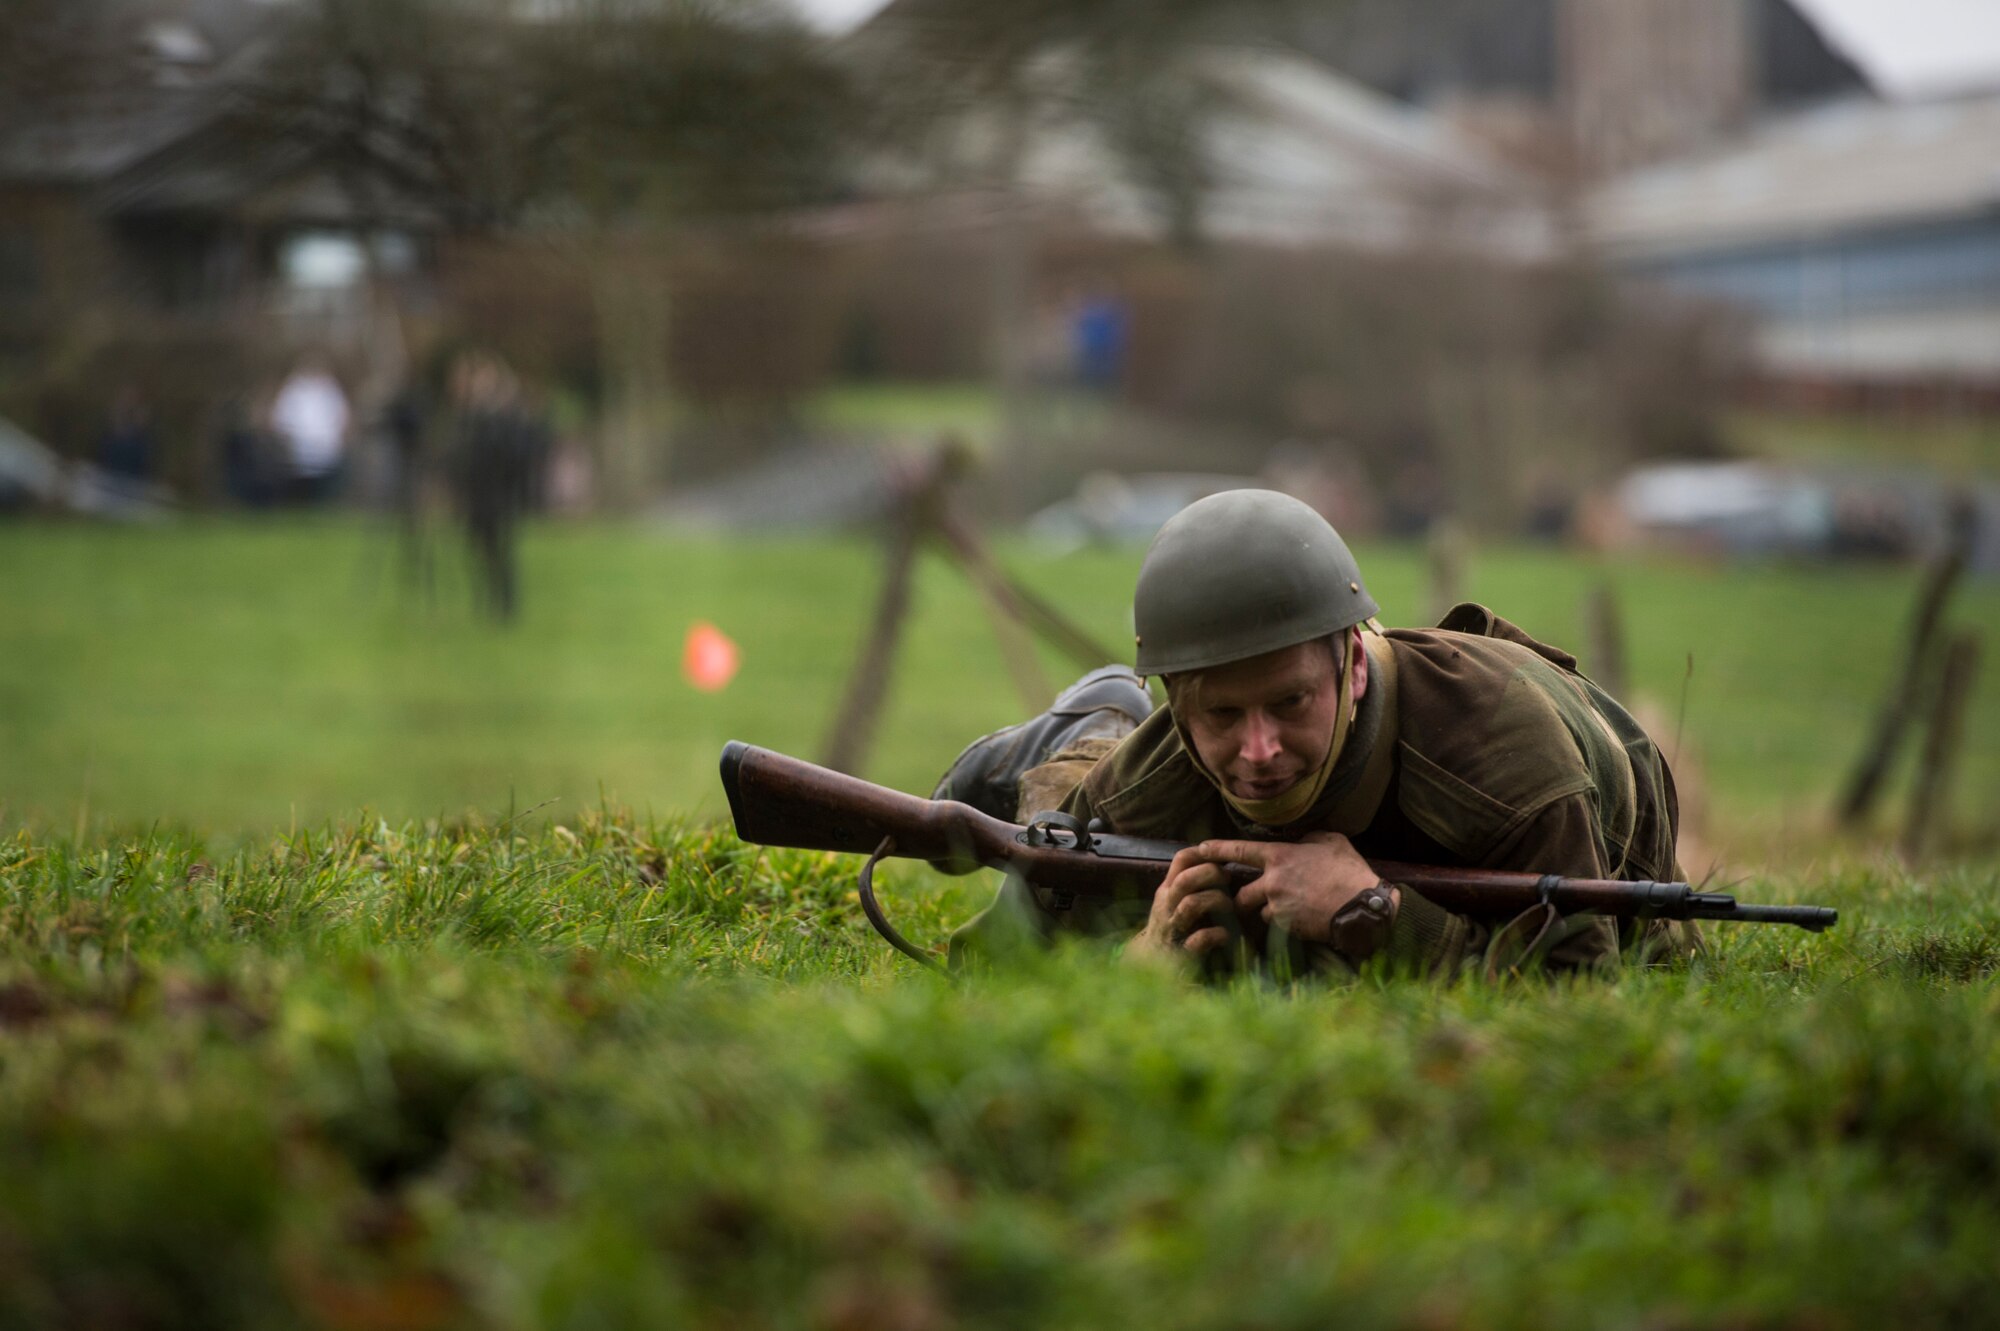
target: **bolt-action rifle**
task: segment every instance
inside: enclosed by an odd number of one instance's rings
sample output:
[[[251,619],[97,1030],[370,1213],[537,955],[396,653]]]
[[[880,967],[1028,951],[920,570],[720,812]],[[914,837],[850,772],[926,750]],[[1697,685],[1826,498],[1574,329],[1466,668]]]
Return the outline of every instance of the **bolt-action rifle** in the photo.
[[[1066,910],[1077,900],[1150,895],[1163,880],[1181,843],[1116,835],[1058,812],[1038,813],[1025,826],[1007,823],[959,802],[927,800],[742,742],[729,742],[721,755],[721,777],[739,838],[757,844],[868,855],[859,880],[861,905],[871,922],[896,948],[929,966],[936,962],[901,937],[883,915],[872,889],[873,869],[889,856],[927,860],[945,872],[964,873],[985,866],[1025,879],[1051,910]],[[1834,908],[1743,905],[1727,894],[1697,891],[1687,883],[1583,879],[1525,872],[1445,868],[1378,860],[1369,862],[1380,879],[1416,891],[1443,908],[1463,913],[1511,915],[1543,903],[1564,914],[1595,913],[1606,916],[1790,924],[1818,933],[1837,922]],[[1257,877],[1257,868],[1233,863],[1224,868],[1238,887]]]

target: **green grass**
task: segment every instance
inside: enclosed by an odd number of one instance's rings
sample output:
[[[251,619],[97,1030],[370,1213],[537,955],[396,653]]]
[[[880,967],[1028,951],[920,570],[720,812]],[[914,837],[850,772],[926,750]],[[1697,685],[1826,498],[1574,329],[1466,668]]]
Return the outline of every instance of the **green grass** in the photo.
[[[731,737],[812,756],[820,748],[863,633],[880,574],[878,549],[863,539],[760,542],[686,539],[610,526],[535,527],[524,542],[524,615],[504,630],[474,617],[455,548],[445,547],[434,599],[402,587],[387,532],[356,521],[301,524],[203,522],[149,530],[15,524],[0,533],[0,823],[62,829],[183,824],[217,836],[378,814],[391,820],[538,808],[560,818],[608,800],[663,815],[719,814],[714,760]],[[1635,691],[1657,700],[1664,746],[1701,762],[1720,833],[1813,833],[1892,672],[1916,574],[1908,570],[1627,563],[1605,569],[1620,591]],[[926,790],[965,741],[1024,714],[969,585],[940,559],[925,560],[869,774],[901,789]],[[1598,571],[1569,555],[1503,549],[1476,557],[1466,591],[1547,640],[1578,647],[1579,604]],[[1016,547],[1002,554],[1024,578],[1114,647],[1126,645],[1136,549],[1049,556]],[[1987,669],[1977,685],[1955,818],[1968,833],[1989,825],[2000,783],[2000,670]],[[698,618],[715,622],[742,644],[742,673],[719,695],[695,692],[678,673],[684,633]],[[1421,554],[1408,547],[1363,547],[1360,553],[1390,623],[1419,623],[1424,611]],[[1954,612],[1967,625],[2000,623],[2000,588],[1972,584]],[[1049,661],[1052,686],[1074,668]]]
[[[1956,418],[1876,419],[1844,416],[1763,412],[1740,414],[1729,423],[1728,434],[1734,444],[1755,455],[1790,462],[1856,464],[1873,467],[1927,468],[1956,479],[1990,478],[2000,474],[2000,422],[1970,414]]]
[[[523,621],[504,631],[476,621],[449,565],[435,601],[401,591],[374,529],[336,523],[0,528],[0,926],[0,1328],[1079,1327],[1843,1327],[1976,1325],[2000,1299],[2000,860],[1978,847],[2000,784],[1993,671],[1977,695],[1957,822],[1965,852],[1915,871],[1818,834],[1822,809],[1890,670],[1909,573],[1618,564],[1637,686],[1675,708],[1688,668],[1683,749],[1701,754],[1717,826],[1743,842],[1791,831],[1786,867],[1732,874],[1742,899],[1838,906],[1834,932],[1717,926],[1697,963],[1602,981],[1187,987],[1084,948],[954,984],[920,973],[866,930],[847,858],[746,847],[716,826],[715,757],[728,737],[815,751],[874,593],[877,554],[864,541],[702,542],[607,526],[532,531]],[[980,614],[953,573],[926,568],[871,775],[921,790],[967,738],[1019,714]],[[1571,642],[1592,566],[1550,553],[1483,554],[1466,589],[1552,641]],[[1135,550],[1051,558],[1010,548],[1010,564],[1105,638],[1122,642]],[[895,864],[881,890],[904,931],[934,947],[994,886]],[[717,696],[679,681],[682,633],[709,618],[743,644],[743,673]],[[1420,618],[1417,551],[1361,551],[1391,621]],[[1956,609],[1963,623],[1995,623],[1996,592],[1974,587]]]
[[[1928,468],[1961,478],[2000,475],[2000,423],[1971,414],[1895,417],[1745,410],[1732,414],[1723,427],[1731,444],[1752,455],[1793,462],[1821,462]],[[978,444],[990,443],[999,426],[999,402],[990,386],[977,383],[845,383],[816,395],[803,412],[808,423],[832,431],[933,438],[941,432],[956,433]]]
[[[716,834],[597,815],[528,835],[505,825],[368,827],[282,837],[224,853],[173,834],[84,847],[18,835],[0,855],[0,1326],[1408,1327],[1963,1325],[1983,1320],[2000,1292],[2000,1044],[2000,873],[1991,865],[1917,877],[1869,863],[1748,885],[1760,899],[1820,899],[1844,910],[1836,933],[1718,928],[1711,955],[1684,971],[1630,972],[1614,982],[1189,989],[1084,951],[954,986],[916,972],[864,932],[841,868],[816,855],[756,851]],[[974,881],[928,891],[920,873],[891,887],[898,914],[927,942],[983,889]]]
[[[969,383],[847,383],[817,394],[805,407],[805,420],[816,427],[837,431],[935,438],[940,433],[956,434],[976,444],[989,443],[1000,425],[997,398],[990,386]]]

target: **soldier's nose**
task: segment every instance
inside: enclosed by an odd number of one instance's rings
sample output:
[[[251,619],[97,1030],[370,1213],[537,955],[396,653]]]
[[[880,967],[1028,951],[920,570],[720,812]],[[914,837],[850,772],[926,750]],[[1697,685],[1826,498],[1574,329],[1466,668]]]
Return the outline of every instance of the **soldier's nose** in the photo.
[[[1239,750],[1244,763],[1261,766],[1275,759],[1282,750],[1278,742],[1276,728],[1268,719],[1253,717],[1247,722],[1243,739]]]

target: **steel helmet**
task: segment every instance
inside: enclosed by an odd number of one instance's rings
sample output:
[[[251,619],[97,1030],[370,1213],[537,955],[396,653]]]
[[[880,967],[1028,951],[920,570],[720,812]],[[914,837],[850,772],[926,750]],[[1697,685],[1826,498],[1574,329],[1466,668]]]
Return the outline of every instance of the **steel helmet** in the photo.
[[[1219,493],[1189,505],[1160,528],[1142,563],[1133,600],[1138,672],[1151,677],[1200,670],[1328,636],[1369,619],[1379,612],[1344,541],[1329,523],[1307,504],[1279,492],[1247,489]]]

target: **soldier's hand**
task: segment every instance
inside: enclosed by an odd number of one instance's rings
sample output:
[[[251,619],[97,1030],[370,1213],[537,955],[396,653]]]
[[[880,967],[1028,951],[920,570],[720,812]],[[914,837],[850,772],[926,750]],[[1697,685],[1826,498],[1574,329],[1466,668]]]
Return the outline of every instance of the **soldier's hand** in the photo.
[[[1197,854],[1198,848],[1190,847],[1178,852],[1153,900],[1148,922],[1127,948],[1127,955],[1139,960],[1186,956],[1201,957],[1219,947],[1226,946],[1239,931],[1236,904],[1228,894],[1229,879],[1217,862]]]
[[[1378,877],[1345,836],[1337,833],[1310,833],[1301,842],[1209,841],[1181,853],[1211,864],[1235,862],[1261,869],[1259,877],[1236,892],[1233,903],[1242,917],[1259,919],[1306,941],[1330,942],[1332,918],[1355,896],[1378,883]]]

